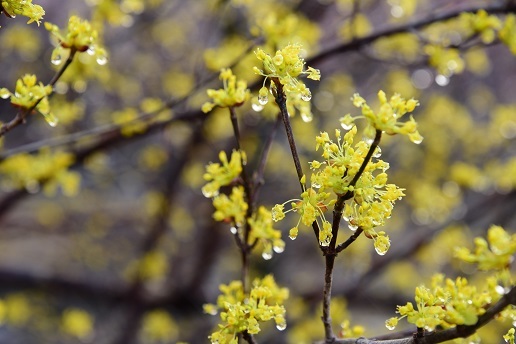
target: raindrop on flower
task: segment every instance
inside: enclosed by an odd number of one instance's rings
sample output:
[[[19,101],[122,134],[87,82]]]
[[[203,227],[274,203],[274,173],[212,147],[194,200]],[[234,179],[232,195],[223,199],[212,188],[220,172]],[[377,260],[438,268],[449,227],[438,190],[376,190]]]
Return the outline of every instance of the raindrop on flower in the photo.
[[[258,98],[258,100],[259,104],[263,106],[267,104],[268,102],[268,97],[266,96],[261,96],[261,94]]]
[[[353,225],[350,223],[348,223],[348,226],[350,230],[354,232],[355,231],[359,228],[357,227],[359,226]]]
[[[205,196],[207,198],[212,198],[218,195],[218,191],[212,191],[208,189],[204,188],[201,189],[203,196]]]
[[[345,130],[349,130],[353,127],[353,123],[348,123],[350,124],[342,122],[341,123],[341,127]]]
[[[236,234],[238,233],[238,229],[234,226],[230,227],[230,232],[235,235]]]
[[[416,144],[420,144],[423,140],[422,136],[420,139],[414,139],[412,142]]]
[[[283,322],[276,324],[276,328],[280,331],[281,331],[285,330],[287,326],[286,322]]]
[[[0,92],[0,98],[4,99],[8,99],[10,97],[10,93],[8,91],[6,92]]]
[[[283,250],[285,249],[284,246],[273,246],[274,253],[275,252],[279,254],[285,251]]]
[[[311,122],[313,119],[312,115],[310,114],[304,113],[306,112],[301,112],[301,117],[304,122],[307,123]]]
[[[100,65],[105,65],[107,63],[107,59],[106,56],[100,55],[98,57],[97,55],[96,62]]]
[[[375,158],[379,158],[380,157],[382,152],[380,147],[378,146],[377,146],[373,154],[374,159]]]
[[[315,182],[314,182],[311,184],[312,188],[318,189],[322,186],[321,185]]]
[[[263,110],[264,106],[258,103],[252,103],[252,109],[257,112],[259,112]]]
[[[506,293],[505,288],[503,286],[499,285],[498,284],[495,288],[495,290],[498,294],[503,295]]]
[[[329,246],[330,242],[330,239],[325,239],[327,240],[321,241],[319,242],[320,246],[326,247]]]
[[[271,251],[266,250],[262,252],[262,258],[265,260],[269,260],[271,259],[273,255]]]
[[[393,330],[397,327],[396,326],[386,323],[386,327],[387,329],[392,331]]]
[[[382,256],[386,254],[388,250],[387,247],[381,247],[375,246],[375,251],[376,251],[378,255]]]
[[[301,94],[301,99],[304,101],[310,101],[312,97],[311,93],[308,91],[306,92]]]
[[[95,53],[95,48],[94,46],[90,46],[87,50],[88,51],[86,51],[88,55],[93,56]]]
[[[51,59],[51,63],[57,66],[61,64],[62,62],[62,56],[60,54],[56,54],[54,55],[53,55]]]
[[[58,123],[58,120],[56,119],[49,119],[51,120],[47,120],[47,123],[52,127],[56,127]]]

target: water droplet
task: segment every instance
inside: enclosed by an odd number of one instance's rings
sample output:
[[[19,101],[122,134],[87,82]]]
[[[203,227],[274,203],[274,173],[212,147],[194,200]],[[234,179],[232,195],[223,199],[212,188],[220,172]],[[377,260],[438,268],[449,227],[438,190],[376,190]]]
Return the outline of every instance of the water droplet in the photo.
[[[348,227],[351,231],[355,232],[358,228],[359,227],[350,223],[348,223]]]
[[[259,112],[263,110],[264,106],[258,103],[252,103],[252,109],[257,112]]]
[[[281,322],[277,324],[276,323],[276,328],[280,331],[281,331],[285,330],[287,326],[286,322]]]
[[[274,246],[273,248],[274,252],[278,253],[279,254],[283,252],[284,252],[285,247],[283,246]]]
[[[214,191],[210,190],[207,188],[203,187],[201,190],[203,195],[207,198],[212,198],[218,195],[218,190]]]
[[[95,53],[95,48],[94,46],[90,46],[87,50],[88,51],[86,51],[88,55],[93,56]]]
[[[301,117],[304,122],[307,123],[311,122],[313,120],[313,116],[310,114],[303,112],[301,112]]]
[[[378,158],[380,157],[382,152],[380,147],[378,146],[377,146],[374,152],[373,156],[374,158]]]
[[[0,98],[4,99],[8,99],[10,97],[10,93],[6,92],[2,93],[0,93]]]
[[[311,184],[312,188],[318,189],[322,186],[321,185],[315,182],[314,182]]]
[[[376,251],[378,255],[383,256],[387,253],[387,249],[383,247],[379,247],[375,246],[375,251]]]
[[[52,127],[56,127],[58,123],[58,120],[56,119],[54,120],[47,120],[47,123]]]
[[[52,64],[56,65],[56,66],[61,64],[62,62],[62,56],[60,54],[56,54],[52,56],[51,61]]]
[[[97,55],[96,62],[100,65],[105,65],[107,63],[107,59],[106,56],[100,55],[98,57]]]
[[[259,104],[263,106],[267,104],[268,102],[268,97],[266,96],[259,96],[258,99]]]
[[[262,253],[262,258],[265,260],[269,260],[271,259],[273,255],[272,252],[268,251],[269,250],[264,250]]]
[[[386,323],[386,327],[387,329],[392,331],[393,330],[397,327],[390,324]]]
[[[499,285],[498,284],[495,288],[495,290],[498,294],[503,295],[506,293],[505,288],[503,286]]]
[[[238,229],[234,226],[233,225],[230,229],[230,232],[235,235],[236,234],[238,233]]]
[[[342,122],[341,123],[341,127],[345,130],[349,130],[353,127],[353,123],[348,123],[350,124]]]
[[[449,84],[450,79],[444,75],[443,75],[440,74],[435,77],[435,82],[440,86],[445,86]]]
[[[412,141],[413,143],[418,144],[422,143],[423,139],[423,138],[419,139],[415,139]]]
[[[304,101],[310,101],[312,97],[311,93],[308,91],[306,92],[301,94],[301,99]]]
[[[326,247],[329,246],[330,242],[330,240],[328,237],[326,240],[322,241],[319,242],[320,246]]]

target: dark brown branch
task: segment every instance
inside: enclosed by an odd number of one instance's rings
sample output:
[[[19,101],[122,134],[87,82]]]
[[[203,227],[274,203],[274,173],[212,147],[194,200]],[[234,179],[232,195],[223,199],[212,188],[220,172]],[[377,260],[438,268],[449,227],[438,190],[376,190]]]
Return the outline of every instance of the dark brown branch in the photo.
[[[458,17],[463,13],[474,13],[480,10],[484,10],[490,14],[503,14],[516,12],[516,5],[513,3],[502,3],[498,5],[488,6],[478,6],[467,9],[457,10],[439,15],[430,17],[419,21],[379,31],[368,36],[344,43],[328,49],[306,60],[308,65],[314,65],[330,58],[349,51],[353,51],[370,44],[381,38],[387,37],[402,33],[411,32],[414,30],[421,29],[434,23]]]
[[[303,193],[307,187],[300,181],[304,175],[301,165],[294,137],[286,104],[286,96],[283,90],[283,87],[280,82],[276,80],[275,82],[276,86],[276,91],[275,100],[280,110],[281,115],[285,128],[287,136],[298,178],[301,188]],[[316,221],[312,222],[312,227],[317,241],[319,241],[319,227]]]

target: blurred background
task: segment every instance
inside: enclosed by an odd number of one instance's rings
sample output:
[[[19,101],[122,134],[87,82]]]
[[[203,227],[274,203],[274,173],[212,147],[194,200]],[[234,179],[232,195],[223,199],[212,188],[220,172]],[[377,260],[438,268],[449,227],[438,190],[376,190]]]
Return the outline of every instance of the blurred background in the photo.
[[[376,255],[371,240],[362,237],[338,257],[335,270],[333,318],[337,331],[344,319],[365,327],[367,336],[386,334],[384,321],[395,314],[395,307],[413,300],[414,288],[441,271],[452,277],[469,274],[473,283],[486,277],[453,260],[453,247],[472,246],[474,236],[483,236],[492,223],[513,233],[516,226],[516,146],[515,55],[495,37],[491,41],[469,30],[460,12],[488,8],[504,22],[507,1],[369,0],[283,0],[201,0],[197,1],[155,0],[33,0],[45,9],[44,20],[65,28],[72,13],[91,21],[109,55],[107,64],[99,65],[87,54],[80,54],[56,85],[50,104],[60,124],[51,128],[39,114],[31,115],[25,124],[4,135],[0,159],[0,343],[205,343],[219,318],[202,313],[202,304],[217,302],[218,286],[240,278],[240,254],[227,224],[214,222],[212,202],[201,194],[205,165],[218,160],[219,150],[229,152],[236,146],[227,110],[221,108],[205,115],[199,109],[207,99],[206,88],[220,88],[219,69],[231,66],[239,79],[246,80],[256,93],[261,81],[251,68],[259,63],[252,51],[259,46],[271,53],[289,43],[302,43],[307,64],[321,70],[321,82],[307,81],[312,93],[312,120],[292,112],[292,123],[304,169],[321,154],[315,151],[315,136],[325,129],[332,135],[345,113],[360,114],[349,99],[356,91],[374,105],[378,90],[420,100],[414,115],[425,141],[416,146],[398,135],[382,139],[382,159],[390,163],[389,179],[404,189],[407,196],[396,204],[392,218],[383,229],[391,236],[391,249],[385,257]],[[258,252],[251,259],[251,279],[272,273],[279,285],[291,289],[286,308],[288,329],[279,333],[273,324],[266,324],[257,339],[261,343],[308,343],[324,337],[320,314],[325,263],[310,228],[302,227],[296,241],[288,240],[288,231],[299,219],[291,214],[275,226],[283,232],[286,250],[265,261]],[[258,113],[248,103],[237,109],[249,171],[255,171],[266,140],[275,132],[258,204],[268,207],[299,197],[299,186],[284,129],[274,123],[278,109],[271,101]],[[13,90],[17,79],[28,72],[47,83],[59,68],[50,62],[56,43],[42,25],[26,24],[27,18],[0,15],[0,86]],[[493,323],[481,332],[485,343],[498,343],[505,324]],[[17,113],[8,100],[0,99],[0,121],[6,123]],[[353,234],[343,222],[340,240]],[[42,171],[37,179],[26,171]]]

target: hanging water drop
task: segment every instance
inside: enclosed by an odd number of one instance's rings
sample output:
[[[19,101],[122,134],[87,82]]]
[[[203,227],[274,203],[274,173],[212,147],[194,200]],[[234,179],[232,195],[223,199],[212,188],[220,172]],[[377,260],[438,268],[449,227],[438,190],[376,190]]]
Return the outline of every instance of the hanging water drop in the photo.
[[[88,55],[92,56],[95,55],[95,48],[94,46],[90,46],[87,50],[88,51],[86,51]]]
[[[264,95],[259,95],[258,100],[259,104],[263,106],[267,104],[268,102],[268,97],[267,95],[263,96]]]
[[[230,232],[235,235],[238,233],[238,229],[234,226],[233,226],[231,227],[230,228]]]
[[[311,91],[307,91],[307,92],[301,94],[301,99],[304,101],[310,101],[312,97],[311,93],[309,92]]]
[[[259,112],[263,110],[264,106],[258,103],[254,103],[253,101],[252,105],[252,109],[257,112]]]
[[[312,115],[308,113],[302,112],[301,113],[301,117],[304,122],[307,123],[311,122],[313,119]]]
[[[282,245],[277,245],[273,246],[274,253],[275,252],[279,254],[285,251],[283,250],[285,249],[284,244],[280,244]]]
[[[6,90],[4,91],[5,90],[0,90],[0,98],[4,99],[8,99],[10,96],[10,92]]]
[[[375,251],[376,251],[378,255],[383,256],[387,253],[387,249],[379,247],[375,247]]]
[[[59,53],[57,54],[53,54],[51,59],[51,63],[57,66],[61,64],[62,62],[62,57]]]
[[[353,126],[355,124],[351,123],[346,123],[341,121],[341,127],[345,130],[350,130]]]
[[[276,328],[280,331],[281,331],[285,330],[287,326],[286,322],[281,322],[276,324]]]
[[[262,253],[262,258],[265,260],[270,260],[272,258],[273,254],[268,250],[264,250]]]
[[[386,323],[386,327],[387,329],[392,331],[393,330],[397,327],[388,323]]]
[[[100,65],[105,65],[107,62],[107,57],[103,55],[99,55],[98,57],[97,55],[96,62]]]
[[[378,158],[380,157],[382,152],[380,147],[378,146],[377,146],[374,152],[373,156],[374,158]]]
[[[348,227],[351,231],[355,232],[358,228],[359,227],[350,223],[348,223]]]
[[[218,195],[218,190],[213,191],[208,188],[204,187],[201,190],[202,194],[207,198],[212,198]]]

